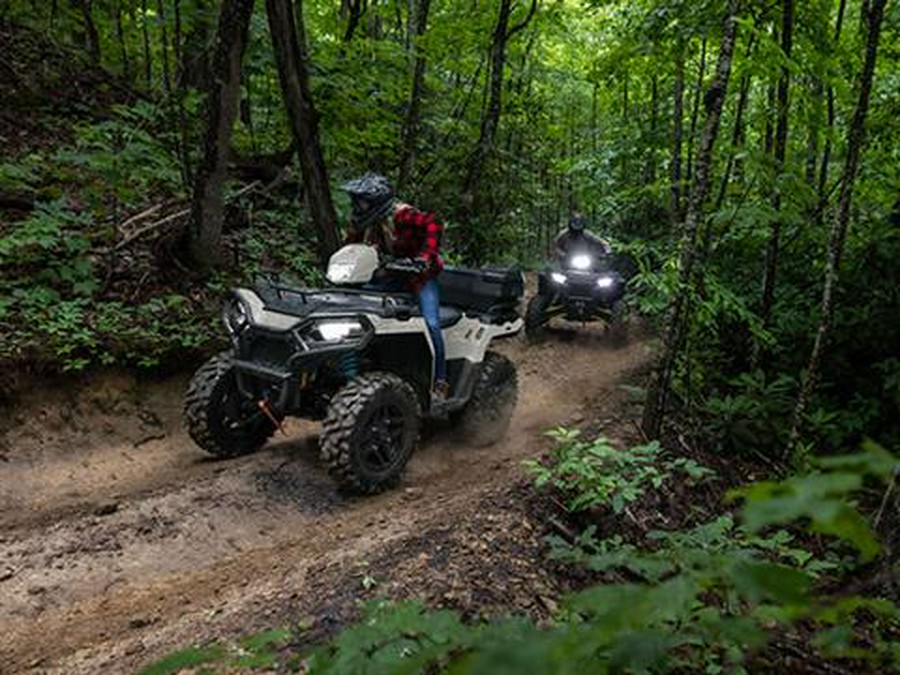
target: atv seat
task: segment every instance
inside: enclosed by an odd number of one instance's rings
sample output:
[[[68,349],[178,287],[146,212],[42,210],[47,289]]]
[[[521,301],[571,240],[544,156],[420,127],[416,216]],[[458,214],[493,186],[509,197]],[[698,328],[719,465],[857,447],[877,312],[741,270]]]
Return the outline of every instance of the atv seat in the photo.
[[[455,307],[444,305],[440,305],[440,325],[442,329],[449,328],[459,322],[463,315],[462,311]],[[408,317],[420,317],[421,313],[417,302],[414,296],[410,295],[407,303],[401,306],[401,314],[407,313]]]
[[[502,267],[490,267],[481,269],[447,268],[438,277],[442,303],[461,309],[465,314],[476,314],[490,321],[506,321],[515,313],[524,291],[524,282],[521,272],[514,268]]]

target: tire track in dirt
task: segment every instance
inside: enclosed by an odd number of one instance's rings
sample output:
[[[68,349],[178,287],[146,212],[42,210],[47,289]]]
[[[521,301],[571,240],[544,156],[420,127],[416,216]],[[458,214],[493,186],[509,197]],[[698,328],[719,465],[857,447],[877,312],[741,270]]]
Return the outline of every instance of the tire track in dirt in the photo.
[[[7,457],[0,496],[3,513],[0,540],[0,664],[14,672],[31,669],[52,672],[126,672],[173,647],[242,625],[242,617],[258,613],[281,597],[317,592],[314,571],[324,563],[358,559],[419,534],[429,524],[450,522],[489,489],[519,475],[520,461],[546,447],[540,433],[545,427],[568,421],[586,403],[613,394],[619,377],[646,362],[648,347],[639,339],[623,349],[611,349],[595,327],[559,332],[543,345],[527,346],[517,339],[500,346],[519,366],[520,398],[507,439],[499,445],[481,449],[461,448],[450,430],[437,431],[416,451],[399,490],[368,499],[348,499],[337,493],[316,457],[315,424],[291,422],[287,439],[275,440],[257,455],[228,461],[208,461],[177,428],[184,377],[143,389],[130,382],[107,383],[47,404],[26,403],[4,440]]]

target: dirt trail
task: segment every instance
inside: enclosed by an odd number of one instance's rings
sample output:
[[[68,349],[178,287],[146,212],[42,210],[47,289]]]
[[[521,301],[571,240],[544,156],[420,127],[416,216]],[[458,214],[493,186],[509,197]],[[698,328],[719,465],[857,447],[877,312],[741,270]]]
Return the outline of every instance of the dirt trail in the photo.
[[[500,346],[519,367],[520,399],[507,440],[485,450],[460,447],[450,430],[438,431],[422,442],[398,490],[372,498],[351,500],[338,493],[316,458],[316,425],[296,422],[257,455],[228,461],[208,461],[179,428],[180,403],[187,378],[143,384],[122,377],[100,377],[66,393],[34,391],[6,421],[0,449],[0,672],[128,672],[175,647],[222,632],[240,632],[250,617],[273,615],[279,598],[316,594],[317,571],[330,564],[359,560],[420,535],[426,527],[459,519],[486,491],[519,475],[521,459],[539,453],[545,442],[539,433],[548,426],[577,419],[583,406],[601,410],[603,400],[614,398],[619,377],[646,362],[647,345],[634,338],[628,346],[614,350],[597,329],[560,332],[544,345],[527,347],[517,339]]]

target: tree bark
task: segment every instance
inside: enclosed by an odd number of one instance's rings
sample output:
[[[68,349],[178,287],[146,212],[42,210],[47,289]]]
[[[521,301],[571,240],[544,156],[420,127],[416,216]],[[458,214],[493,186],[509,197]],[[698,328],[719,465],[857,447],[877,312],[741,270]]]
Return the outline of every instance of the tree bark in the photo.
[[[731,148],[723,174],[720,188],[715,207],[717,211],[723,206],[736,156],[742,146],[744,134],[743,118],[749,98],[751,82],[751,77],[748,72],[741,79],[740,87],[735,116],[735,120],[731,138]],[[747,46],[746,55],[748,59],[752,53],[755,42],[755,34],[751,34]]]
[[[144,59],[145,83],[148,90],[150,90],[152,74],[151,70],[152,66],[150,47],[149,34],[147,26],[148,17],[147,4],[147,0],[141,0],[141,27],[144,51]]]
[[[424,79],[426,67],[426,53],[420,41],[426,30],[430,0],[418,0],[415,24],[412,29],[411,43],[415,53],[411,91],[402,133],[402,147],[398,183],[398,190],[402,190],[409,182],[414,164],[417,142],[419,133],[421,101],[424,88]]]
[[[209,39],[214,27],[208,17],[208,0],[195,0],[190,27],[183,38],[180,61],[183,74],[183,81],[182,85],[184,89],[194,88],[202,90],[208,89],[210,80]]]
[[[834,90],[830,83],[827,89],[827,123],[825,135],[825,141],[819,177],[818,197],[819,205],[818,210],[820,220],[827,197],[827,184],[832,143],[831,139],[835,118]],[[842,30],[843,19],[846,7],[846,0],[840,0],[836,22],[834,40],[834,50],[838,47]]]
[[[689,187],[691,183],[693,175],[693,156],[696,133],[696,128],[699,111],[700,98],[703,87],[703,82],[706,72],[707,38],[705,35],[702,40],[700,61],[698,71],[698,75],[691,110],[686,163],[685,172],[686,183],[688,187],[686,191],[685,197],[688,201],[690,197]]]
[[[168,33],[166,26],[167,19],[165,13],[163,0],[157,0],[158,21],[160,29],[160,44],[162,60],[162,69],[163,83],[166,93],[170,95],[173,91],[169,56]]]
[[[682,164],[681,157],[683,138],[683,110],[684,88],[684,47],[679,45],[675,61],[673,116],[673,144],[671,169],[672,193],[671,218],[673,223],[678,222],[681,211],[681,172]]]
[[[462,218],[464,222],[470,218],[477,205],[478,190],[484,167],[491,153],[502,110],[502,86],[507,42],[517,33],[525,28],[533,17],[536,10],[537,0],[532,0],[528,13],[520,23],[509,27],[512,9],[512,0],[500,0],[499,10],[491,44],[491,68],[488,83],[488,97],[487,106],[482,117],[479,139],[464,182],[461,198],[462,204]]]
[[[860,78],[858,101],[848,133],[848,148],[839,200],[838,213],[830,232],[828,247],[828,255],[820,307],[820,320],[803,383],[796,403],[786,456],[793,454],[797,449],[803,429],[805,414],[818,381],[825,352],[830,335],[834,310],[834,291],[837,284],[843,248],[849,222],[853,188],[865,139],[865,126],[877,58],[877,53],[886,0],[870,0],[864,18],[868,28],[863,69]]]
[[[212,66],[214,75],[210,80],[210,88],[207,98],[205,117],[208,121],[203,154],[198,168],[187,235],[187,250],[192,260],[203,270],[208,270],[220,262],[221,237],[223,221],[223,191],[229,147],[240,98],[241,62],[246,44],[254,0],[223,0],[216,35]]]
[[[774,299],[782,224],[781,219],[781,188],[776,184],[772,204],[777,217],[772,226],[766,252],[765,271],[763,280],[760,315],[764,325],[768,324]],[[790,71],[786,63],[782,66],[777,91],[777,119],[774,149],[774,166],[776,182],[780,182],[780,176],[784,169],[788,134]],[[791,59],[794,13],[793,0],[783,0],[782,28],[781,32],[783,56],[787,60]]]
[[[116,7],[116,25],[117,35],[123,67],[122,73],[125,80],[131,84],[130,64],[128,51],[126,45],[122,17],[123,8],[122,7],[123,1],[120,0]]]
[[[283,97],[297,144],[307,203],[317,234],[318,247],[321,258],[324,263],[338,246],[335,211],[333,206],[327,174],[318,137],[318,116],[311,97],[308,70],[308,56],[305,45],[300,43],[298,34],[305,36],[305,28],[303,23],[302,2],[297,1],[295,14],[291,0],[266,0],[266,7]]]
[[[347,12],[348,23],[343,38],[343,42],[351,42],[358,27],[362,16],[366,12],[367,6],[367,0],[349,0],[342,4],[342,13]]]
[[[719,128],[723,104],[730,74],[737,29],[738,0],[729,0],[728,12],[725,23],[714,80],[705,97],[706,117],[697,158],[695,180],[681,236],[678,281],[670,306],[668,320],[659,361],[650,379],[643,417],[643,429],[648,438],[658,438],[666,410],[673,369],[686,332],[689,317],[686,311],[693,271],[698,228],[703,218],[704,206],[710,187],[712,156]]]

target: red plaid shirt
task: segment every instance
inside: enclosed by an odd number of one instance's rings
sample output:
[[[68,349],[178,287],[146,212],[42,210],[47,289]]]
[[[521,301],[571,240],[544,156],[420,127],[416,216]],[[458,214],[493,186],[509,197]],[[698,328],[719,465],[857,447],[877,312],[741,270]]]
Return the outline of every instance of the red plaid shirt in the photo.
[[[373,233],[372,228],[365,233],[351,229],[347,234],[346,243],[363,241],[380,249],[389,249],[392,256],[414,258],[426,261],[428,268],[413,284],[415,288],[426,281],[437,276],[445,266],[439,250],[444,226],[436,220],[434,214],[421,212],[409,205],[404,205],[394,213],[392,230],[390,243],[386,245],[379,229]]]
[[[434,214],[421,212],[410,206],[404,206],[397,211],[394,216],[394,226],[392,247],[392,255],[399,257],[409,257],[424,260],[428,265],[428,271],[425,278],[435,277],[443,268],[444,264],[439,250],[441,239],[444,229],[443,225],[436,220]]]

